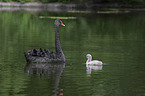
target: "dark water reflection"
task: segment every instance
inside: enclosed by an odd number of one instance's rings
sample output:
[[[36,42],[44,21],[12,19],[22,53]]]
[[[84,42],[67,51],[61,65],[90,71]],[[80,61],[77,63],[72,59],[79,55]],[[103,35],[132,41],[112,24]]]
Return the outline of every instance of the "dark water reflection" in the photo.
[[[29,96],[51,96],[57,93],[57,95],[63,95],[59,93],[62,93],[66,96],[144,96],[145,94],[145,54],[145,31],[144,27],[145,23],[145,13],[141,13],[111,14],[100,14],[92,13],[86,14],[61,12],[59,13],[42,11],[38,12],[16,11],[11,12],[9,11],[0,11],[0,78],[0,96],[20,96],[24,95]],[[53,50],[55,49],[54,42],[54,19],[44,19],[38,18],[41,16],[72,16],[77,17],[77,19],[71,20],[62,20],[67,27],[60,27],[60,36],[62,48],[66,57],[65,70],[62,66],[57,69],[49,69],[48,65],[44,64],[29,64],[28,63],[26,67],[26,62],[23,53],[29,49],[37,48],[43,48]],[[99,71],[97,68],[93,67],[88,70],[85,63],[86,61],[85,56],[89,53],[93,55],[93,59],[97,59],[105,63]],[[25,71],[29,73],[29,75],[23,71],[26,69]]]
[[[41,77],[45,78],[44,77],[44,76],[49,79],[46,81],[48,82],[44,81],[44,83],[42,79],[42,81],[39,81],[36,83],[37,82],[33,83],[37,85],[34,87],[31,83],[29,87],[31,87],[31,89],[34,89],[32,90],[27,90],[25,91],[30,91],[31,94],[32,92],[34,96],[35,93],[35,96],[40,96],[37,94],[45,94],[48,96],[49,95],[54,96],[57,96],[59,94],[63,94],[62,91],[63,93],[63,89],[59,88],[59,84],[62,73],[64,68],[65,68],[65,64],[64,63],[60,64],[62,63],[27,63],[25,67],[25,72],[32,76],[38,75],[36,76]],[[48,88],[46,89],[46,88],[42,90],[39,90],[40,85],[41,86],[45,87],[44,86]],[[47,92],[48,90],[49,92],[49,94]],[[37,86],[38,84],[39,86]],[[46,91],[46,93],[44,92]],[[43,85],[44,84],[46,85]],[[40,91],[37,91],[38,90]]]

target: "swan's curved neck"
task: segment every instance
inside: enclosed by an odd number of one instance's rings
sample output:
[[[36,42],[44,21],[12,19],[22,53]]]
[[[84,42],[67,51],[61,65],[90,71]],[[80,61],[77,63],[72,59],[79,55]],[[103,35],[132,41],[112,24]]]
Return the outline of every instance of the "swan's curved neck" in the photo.
[[[59,35],[59,25],[58,27],[55,23],[55,42],[56,54],[60,56],[59,57],[65,62],[65,57],[61,48],[60,40]]]
[[[88,57],[87,63],[88,62],[92,61],[92,56]]]
[[[60,43],[59,30],[59,25],[58,27],[55,23],[55,43],[56,53],[59,53],[57,54],[62,53],[63,53],[61,47]]]

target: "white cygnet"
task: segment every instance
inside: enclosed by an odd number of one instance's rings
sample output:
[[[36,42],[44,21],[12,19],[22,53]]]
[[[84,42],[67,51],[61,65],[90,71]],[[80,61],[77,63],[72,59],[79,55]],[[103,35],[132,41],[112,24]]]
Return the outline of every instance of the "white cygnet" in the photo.
[[[94,60],[92,62],[92,58],[91,54],[87,54],[86,57],[87,59],[86,64],[88,64],[92,65],[90,64],[95,65],[102,65],[103,64],[102,61]]]

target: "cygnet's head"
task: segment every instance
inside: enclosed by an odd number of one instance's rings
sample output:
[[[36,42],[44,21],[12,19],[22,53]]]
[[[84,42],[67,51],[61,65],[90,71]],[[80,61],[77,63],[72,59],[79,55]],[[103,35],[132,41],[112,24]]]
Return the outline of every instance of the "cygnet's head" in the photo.
[[[87,54],[86,57],[91,57],[91,54]]]
[[[92,57],[91,54],[87,54],[86,57],[87,59],[91,61]]]

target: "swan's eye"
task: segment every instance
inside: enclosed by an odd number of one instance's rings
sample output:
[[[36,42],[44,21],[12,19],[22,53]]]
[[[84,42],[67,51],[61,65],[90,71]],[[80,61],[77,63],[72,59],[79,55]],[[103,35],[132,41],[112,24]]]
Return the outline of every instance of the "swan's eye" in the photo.
[[[61,21],[59,20],[60,25],[61,23]]]

